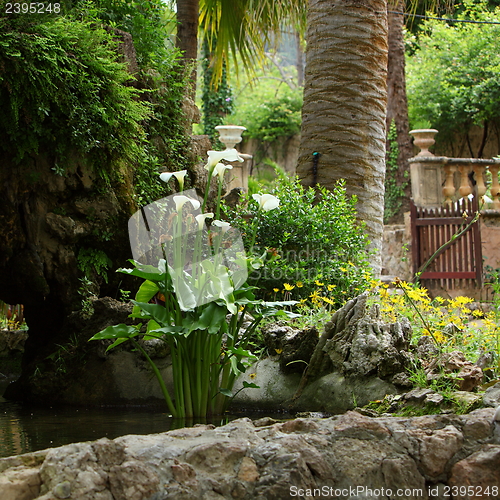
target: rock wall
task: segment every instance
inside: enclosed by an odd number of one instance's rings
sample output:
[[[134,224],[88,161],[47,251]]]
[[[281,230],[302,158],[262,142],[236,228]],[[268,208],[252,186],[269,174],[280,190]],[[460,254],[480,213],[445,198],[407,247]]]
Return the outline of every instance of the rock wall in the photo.
[[[457,500],[479,498],[499,499],[500,481],[500,422],[493,422],[494,409],[482,409],[465,416],[447,415],[410,418],[371,418],[352,412],[326,419],[298,419],[279,423],[266,418],[253,422],[245,417],[218,428],[206,424],[154,435],[124,436],[111,441],[105,438],[94,442],[73,444],[0,460],[0,495],[3,500],[60,499],[97,500],[157,500],[171,498],[178,500],[208,499],[281,500],[293,497],[307,499],[318,497],[341,498],[415,499],[450,498]]]

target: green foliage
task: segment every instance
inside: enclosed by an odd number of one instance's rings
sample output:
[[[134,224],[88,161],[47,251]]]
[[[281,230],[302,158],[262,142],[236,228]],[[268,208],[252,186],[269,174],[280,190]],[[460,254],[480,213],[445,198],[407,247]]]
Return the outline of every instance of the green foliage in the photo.
[[[36,154],[42,146],[54,153],[56,173],[64,173],[66,156],[70,150],[79,151],[94,159],[94,165],[109,165],[115,158],[124,158],[132,162],[138,158],[144,133],[141,123],[150,115],[150,107],[139,99],[140,92],[127,84],[131,79],[123,64],[116,60],[116,44],[109,33],[95,25],[95,20],[80,21],[59,16],[46,19],[28,15],[24,18],[4,17],[0,18],[0,106],[3,118],[0,124],[3,139],[1,147],[19,161],[31,154]]]
[[[243,124],[247,128],[246,135],[262,142],[271,143],[282,137],[287,138],[299,132],[301,123],[302,93],[300,89],[291,89],[286,86],[281,86],[273,97],[266,97],[266,93],[260,96],[256,96],[258,100],[245,100],[245,102],[237,101],[237,112],[229,118],[234,123]]]
[[[244,136],[256,139],[261,142],[270,143],[280,138],[287,138],[299,132],[301,124],[302,88],[294,87],[291,82],[295,79],[296,71],[294,67],[278,67],[268,62],[259,72],[255,79],[250,81],[230,81],[235,90],[234,110],[233,114],[228,116],[225,121],[229,123],[246,126],[247,130]],[[280,65],[280,60],[276,58],[276,63]]]
[[[141,67],[155,65],[165,51],[168,36],[172,34],[175,27],[173,12],[160,0],[95,0],[95,4],[99,7],[99,18],[111,26],[116,27],[132,35],[137,56],[137,61]]]
[[[225,116],[233,111],[233,107],[232,92],[227,80],[227,73],[225,67],[223,67],[220,81],[216,87],[213,81],[213,69],[211,66],[211,56],[206,39],[203,46],[203,58],[202,63],[203,77],[202,100],[203,121],[204,133],[209,136],[215,150],[223,149],[222,145],[218,139],[218,134],[214,127],[222,124]]]
[[[388,136],[388,146],[386,154],[386,168],[385,185],[384,208],[384,223],[387,223],[387,221],[401,210],[402,202],[405,196],[405,189],[408,184],[408,180],[402,185],[398,185],[396,176],[398,169],[398,162],[399,148],[397,140],[397,134],[395,122],[392,120]]]
[[[311,188],[304,188],[297,178],[291,179],[279,172],[276,187],[270,192],[281,200],[279,208],[257,216],[258,206],[253,200],[248,199],[233,210],[227,209],[229,220],[244,234],[245,248],[251,246],[251,236],[256,224],[258,253],[268,253],[264,267],[253,272],[248,283],[259,287],[261,296],[273,296],[275,287],[281,291],[285,283],[294,285],[292,298],[308,298],[317,291],[317,280],[328,288],[328,297],[334,305],[340,305],[346,300],[358,294],[370,285],[371,273],[367,260],[367,240],[362,227],[357,224],[355,214],[356,197],[347,198],[343,182],[332,191],[321,188],[317,192]]]
[[[450,140],[455,133],[467,132],[472,125],[500,124],[500,110],[497,104],[500,98],[500,26],[491,24],[476,24],[460,23],[449,25],[439,21],[428,21],[423,24],[422,33],[418,38],[415,54],[407,60],[407,84],[410,120],[414,127],[419,122],[427,122],[440,131],[438,140]],[[486,12],[486,2],[463,1],[466,8],[458,17],[464,19],[500,21],[500,12],[497,8],[494,13]]]
[[[108,284],[107,270],[111,267],[112,263],[111,261],[104,251],[93,248],[86,248],[82,247],[79,252],[77,259],[79,268],[87,278],[94,279],[99,276]]]

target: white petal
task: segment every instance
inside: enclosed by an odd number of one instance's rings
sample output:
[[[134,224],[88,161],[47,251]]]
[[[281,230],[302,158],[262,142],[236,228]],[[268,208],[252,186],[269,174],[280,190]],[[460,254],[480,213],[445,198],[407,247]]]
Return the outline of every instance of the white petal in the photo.
[[[203,229],[205,221],[208,218],[212,218],[214,217],[214,213],[210,212],[211,213],[198,214],[195,218],[198,223],[198,226],[200,230]]]
[[[172,173],[171,175],[175,176],[178,181],[180,182],[183,180],[187,173],[187,170],[183,170],[181,171],[177,171]]]
[[[264,194],[261,199],[261,205],[263,210],[265,211],[269,211],[274,209],[278,207],[280,202],[278,198],[272,195],[268,194]]]
[[[171,178],[173,174],[174,173],[168,172],[164,172],[160,174],[160,178],[162,181],[167,183]]]
[[[184,195],[177,195],[173,197],[173,199],[176,205],[176,209],[178,212],[181,210],[185,203],[189,201],[192,204],[193,208],[197,209],[200,207],[200,203],[197,199],[190,198]]]

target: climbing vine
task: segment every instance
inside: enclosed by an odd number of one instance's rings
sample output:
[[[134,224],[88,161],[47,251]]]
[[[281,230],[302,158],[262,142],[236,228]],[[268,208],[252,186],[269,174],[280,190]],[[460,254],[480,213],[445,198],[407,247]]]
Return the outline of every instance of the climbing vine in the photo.
[[[384,208],[384,223],[386,223],[401,210],[402,202],[406,195],[405,190],[409,182],[407,179],[403,184],[398,184],[397,180],[398,164],[399,148],[397,140],[397,132],[395,123],[393,120],[390,126],[387,140],[386,165]]]

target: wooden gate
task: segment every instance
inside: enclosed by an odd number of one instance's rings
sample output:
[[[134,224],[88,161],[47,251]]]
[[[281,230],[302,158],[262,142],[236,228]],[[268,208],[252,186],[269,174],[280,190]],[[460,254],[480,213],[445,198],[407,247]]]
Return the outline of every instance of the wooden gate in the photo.
[[[448,290],[459,288],[466,288],[474,285],[479,288],[482,286],[482,258],[480,228],[479,221],[475,222],[470,228],[459,237],[452,241],[453,235],[461,232],[472,221],[478,210],[478,204],[475,196],[472,200],[464,198],[446,207],[432,208],[416,207],[412,200],[410,209],[411,219],[413,274],[420,272],[430,258],[443,245],[447,243],[437,254],[433,260],[420,276],[420,280],[433,280],[425,284],[429,288],[440,286]]]

